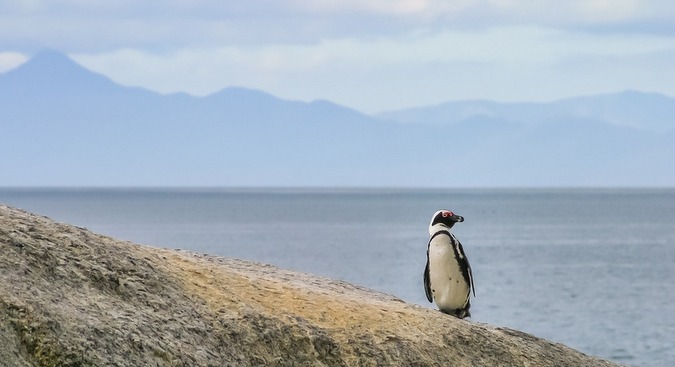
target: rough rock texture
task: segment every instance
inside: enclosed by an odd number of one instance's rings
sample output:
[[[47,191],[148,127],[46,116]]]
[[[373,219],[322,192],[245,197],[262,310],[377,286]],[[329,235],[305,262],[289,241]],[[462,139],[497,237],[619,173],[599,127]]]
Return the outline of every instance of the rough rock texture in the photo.
[[[85,229],[63,224],[0,204],[0,365],[13,366],[556,366],[615,366],[610,363],[521,332],[457,319],[434,310],[408,304],[391,296],[342,282],[256,263],[142,246],[97,235]]]

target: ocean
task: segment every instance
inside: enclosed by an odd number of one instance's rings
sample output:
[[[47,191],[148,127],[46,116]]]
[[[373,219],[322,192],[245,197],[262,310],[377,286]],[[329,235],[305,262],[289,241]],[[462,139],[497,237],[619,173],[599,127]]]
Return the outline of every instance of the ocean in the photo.
[[[466,219],[453,228],[472,265],[477,295],[472,301],[472,321],[518,329],[627,366],[668,367],[675,365],[675,189],[292,189],[241,188],[233,189],[0,189],[0,202],[118,238],[158,247],[175,248],[256,261],[339,279],[385,292],[421,306],[434,307],[425,298],[422,282],[430,217],[438,209],[450,209]]]

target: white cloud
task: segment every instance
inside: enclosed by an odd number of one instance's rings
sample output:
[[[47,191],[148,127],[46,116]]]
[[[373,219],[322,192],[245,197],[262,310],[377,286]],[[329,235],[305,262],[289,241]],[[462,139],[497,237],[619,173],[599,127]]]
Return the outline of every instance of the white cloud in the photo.
[[[313,44],[325,40],[331,40],[399,37],[423,29],[452,32],[488,30],[497,27],[530,26],[544,28],[560,28],[572,31],[590,29],[600,33],[628,29],[632,31],[649,29],[651,33],[675,34],[675,3],[656,0],[559,0],[555,1],[525,0],[284,0],[213,1],[166,0],[161,2],[124,0],[116,1],[90,0],[28,0],[0,3],[0,49],[14,49],[18,45],[31,47],[30,51],[46,46],[73,52],[101,52],[124,48],[146,49],[152,52],[233,45]]]
[[[2,73],[12,69],[24,63],[28,58],[24,55],[20,53],[14,52],[0,52],[0,73]]]
[[[556,1],[524,0],[378,0],[369,1],[348,0],[292,0],[287,3],[302,12],[338,15],[348,13],[365,13],[378,16],[407,17],[405,24],[419,26],[423,24],[449,27],[453,28],[513,24],[526,24],[543,26],[588,25],[600,25],[660,19],[671,19],[675,12],[675,4],[657,0],[560,0]],[[452,20],[452,24],[448,24],[447,20]]]
[[[322,0],[252,0],[244,1],[194,0],[137,1],[71,0],[29,0],[0,3],[0,49],[32,53],[43,47],[57,48],[73,55],[86,66],[106,74],[123,84],[143,86],[163,92],[185,91],[202,96],[233,84],[263,89],[283,97],[309,100],[321,97],[369,111],[405,104],[410,105],[467,97],[481,97],[499,99],[548,99],[600,89],[643,88],[672,93],[664,78],[652,77],[653,69],[671,70],[675,60],[675,2],[652,0]],[[23,61],[19,53],[0,55],[0,72]]]
[[[289,2],[299,10],[314,13],[351,13],[355,12],[379,14],[392,15],[404,15],[419,14],[428,10],[431,4],[429,0],[374,0],[370,1],[352,0],[341,0],[337,1],[331,0],[293,0]]]
[[[320,17],[325,22],[340,27],[340,23],[345,24],[345,28],[350,27],[356,27],[361,33],[369,28],[371,34],[384,34],[377,31],[378,28],[390,33],[392,26],[399,31],[407,32],[418,27],[435,25],[443,27],[463,27],[465,19],[468,23],[473,23],[472,11],[481,7],[482,0],[458,0],[448,1],[426,0],[372,0],[368,1],[352,0],[289,0],[288,7],[301,17]],[[356,24],[348,19],[360,19]],[[453,19],[453,23],[447,23],[447,19]],[[343,32],[344,36],[349,33],[346,29]]]
[[[578,0],[556,1],[524,0],[488,0],[486,10],[496,13],[499,17],[504,19],[527,20],[531,23],[544,24],[556,24],[588,22],[601,23],[624,21],[641,18],[647,15],[649,9],[659,6],[658,2],[652,1],[630,0]]]
[[[124,49],[98,54],[79,54],[74,58],[95,70],[102,72],[127,85],[139,85],[163,92],[185,91],[199,95],[209,94],[225,87],[235,85],[262,89],[286,98],[309,100],[323,98],[371,112],[404,104],[410,105],[431,103],[456,98],[482,97],[503,100],[532,100],[551,99],[585,93],[584,85],[594,91],[607,91],[645,86],[645,80],[656,81],[645,71],[641,72],[635,65],[643,65],[655,55],[675,55],[675,38],[653,35],[600,34],[530,26],[514,26],[472,31],[417,31],[400,37],[352,38],[326,40],[310,44],[287,44],[248,46],[228,46],[213,48],[189,48],[161,53],[130,49]],[[585,82],[569,77],[575,74],[584,76]],[[592,68],[597,74],[588,74]],[[541,87],[544,80],[548,87]]]

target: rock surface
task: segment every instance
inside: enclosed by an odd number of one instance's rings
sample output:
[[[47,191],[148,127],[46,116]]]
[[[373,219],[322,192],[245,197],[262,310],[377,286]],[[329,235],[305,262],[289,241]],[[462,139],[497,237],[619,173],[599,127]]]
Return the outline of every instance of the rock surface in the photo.
[[[95,234],[85,229],[63,224],[0,204],[0,365],[17,366],[557,366],[612,366],[616,365],[522,332],[457,319],[434,310],[408,304],[392,296],[338,281],[257,263],[143,246]]]

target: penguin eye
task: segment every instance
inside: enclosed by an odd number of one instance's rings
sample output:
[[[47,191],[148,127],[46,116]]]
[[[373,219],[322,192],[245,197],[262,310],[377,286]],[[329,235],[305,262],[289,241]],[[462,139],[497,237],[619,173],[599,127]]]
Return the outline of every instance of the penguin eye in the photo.
[[[445,218],[455,215],[451,212],[449,212],[445,211],[447,212],[442,212],[442,216]]]

